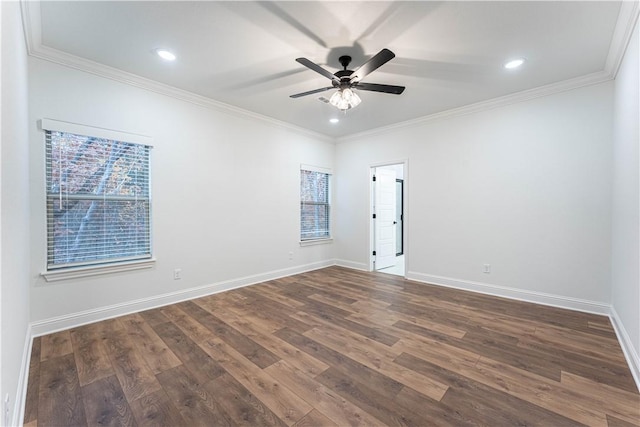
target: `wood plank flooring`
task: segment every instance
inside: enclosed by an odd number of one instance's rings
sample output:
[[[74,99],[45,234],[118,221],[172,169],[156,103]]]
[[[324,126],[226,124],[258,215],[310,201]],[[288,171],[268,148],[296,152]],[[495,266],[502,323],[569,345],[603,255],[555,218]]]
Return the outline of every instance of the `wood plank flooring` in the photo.
[[[411,282],[400,277],[332,267],[34,338],[33,342],[24,421],[29,426],[319,426],[535,426],[640,426],[640,397],[608,318]]]

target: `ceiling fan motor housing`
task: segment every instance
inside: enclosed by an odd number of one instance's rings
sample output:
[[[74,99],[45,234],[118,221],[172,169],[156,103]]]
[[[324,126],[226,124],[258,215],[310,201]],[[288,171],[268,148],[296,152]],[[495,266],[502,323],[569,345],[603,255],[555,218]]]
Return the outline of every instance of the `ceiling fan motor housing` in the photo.
[[[342,66],[345,69],[337,71],[334,75],[340,79],[340,83],[333,81],[334,87],[338,87],[342,89],[348,88],[351,86],[350,77],[353,72],[352,70],[346,70],[352,59],[351,56],[346,55],[339,57],[339,61]]]

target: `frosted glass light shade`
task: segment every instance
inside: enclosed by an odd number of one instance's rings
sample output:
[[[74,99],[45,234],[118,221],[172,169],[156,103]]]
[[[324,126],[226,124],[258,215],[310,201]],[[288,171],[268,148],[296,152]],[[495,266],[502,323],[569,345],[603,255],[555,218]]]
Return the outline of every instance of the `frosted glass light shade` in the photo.
[[[361,103],[361,99],[355,92],[348,88],[339,90],[332,95],[329,101],[332,105],[341,110],[347,110],[355,107]]]

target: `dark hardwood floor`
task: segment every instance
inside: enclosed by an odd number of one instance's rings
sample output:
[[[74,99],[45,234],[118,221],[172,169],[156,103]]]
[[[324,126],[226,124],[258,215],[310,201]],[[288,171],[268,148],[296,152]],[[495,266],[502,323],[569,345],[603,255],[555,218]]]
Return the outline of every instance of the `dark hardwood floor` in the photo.
[[[441,426],[485,425],[490,426],[640,426],[640,397],[608,318],[411,282],[396,276],[333,267],[67,330],[33,339],[25,415],[25,426],[109,425],[172,426],[350,426]]]

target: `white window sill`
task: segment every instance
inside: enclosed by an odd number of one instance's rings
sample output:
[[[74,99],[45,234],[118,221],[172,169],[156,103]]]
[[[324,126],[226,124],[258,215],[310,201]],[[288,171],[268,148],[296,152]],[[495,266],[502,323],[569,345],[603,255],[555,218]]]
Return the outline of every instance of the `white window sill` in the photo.
[[[332,238],[320,238],[322,239],[318,239],[304,240],[299,242],[301,247],[308,246],[318,245],[325,244],[330,244],[334,241],[333,240]]]
[[[43,272],[41,274],[47,282],[52,282],[87,277],[96,276],[120,272],[130,271],[151,268],[155,265],[156,259],[144,259],[146,260],[133,261],[114,264],[82,267],[55,270]]]

